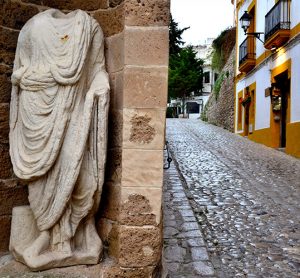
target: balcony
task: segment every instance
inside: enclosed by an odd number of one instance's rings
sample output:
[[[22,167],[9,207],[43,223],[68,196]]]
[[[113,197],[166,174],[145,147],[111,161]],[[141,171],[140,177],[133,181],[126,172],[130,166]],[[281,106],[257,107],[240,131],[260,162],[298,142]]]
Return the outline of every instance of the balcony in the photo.
[[[247,73],[248,72],[255,67],[256,63],[256,55],[254,50],[255,48],[255,37],[253,36],[248,36],[242,43],[239,48],[239,71]]]
[[[273,47],[279,47],[289,40],[290,34],[290,19],[289,0],[279,0],[275,5],[267,14],[265,17],[265,48],[270,49]]]

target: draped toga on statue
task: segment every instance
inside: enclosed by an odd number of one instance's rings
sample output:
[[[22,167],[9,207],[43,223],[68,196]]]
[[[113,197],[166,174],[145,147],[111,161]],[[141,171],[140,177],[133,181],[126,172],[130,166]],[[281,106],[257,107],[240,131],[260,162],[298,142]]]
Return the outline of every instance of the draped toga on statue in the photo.
[[[11,240],[11,248],[17,259],[36,269],[60,266],[57,261],[49,259],[51,252],[56,252],[55,257],[62,251],[63,255],[59,259],[66,265],[77,263],[90,263],[81,257],[77,251],[87,249],[88,235],[87,228],[95,238],[94,215],[98,207],[103,182],[106,151],[108,96],[109,89],[108,76],[105,70],[103,35],[99,24],[85,12],[77,10],[66,15],[57,10],[52,9],[41,13],[29,20],[20,32],[12,77],[13,84],[10,113],[10,153],[14,171],[17,177],[28,182],[30,207],[39,232],[37,239],[29,241],[28,247]],[[36,262],[31,262],[33,256]]]

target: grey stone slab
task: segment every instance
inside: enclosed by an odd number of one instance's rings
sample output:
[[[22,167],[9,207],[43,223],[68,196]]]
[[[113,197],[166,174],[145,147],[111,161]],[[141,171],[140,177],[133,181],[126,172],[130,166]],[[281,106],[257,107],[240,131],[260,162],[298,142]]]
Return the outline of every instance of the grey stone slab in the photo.
[[[198,261],[209,260],[209,258],[206,247],[193,247],[191,248],[191,252],[192,260],[194,261]]]
[[[186,249],[181,247],[177,245],[172,245],[164,248],[164,259],[168,262],[183,262],[185,261]]]
[[[190,247],[201,247],[205,246],[205,243],[203,238],[201,237],[192,237],[194,238],[187,239],[187,242]]]

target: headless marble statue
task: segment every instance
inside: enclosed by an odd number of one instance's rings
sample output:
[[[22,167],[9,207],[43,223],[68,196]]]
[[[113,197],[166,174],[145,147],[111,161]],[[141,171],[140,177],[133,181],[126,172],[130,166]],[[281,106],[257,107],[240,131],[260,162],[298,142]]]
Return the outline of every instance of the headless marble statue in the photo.
[[[109,87],[108,76],[105,70],[103,34],[98,23],[85,12],[78,10],[65,14],[53,8],[38,14],[28,21],[21,31],[19,36],[12,79],[13,84],[10,113],[10,153],[14,171],[17,177],[28,182],[30,206],[15,207],[13,212],[10,249],[16,259],[24,263],[34,270],[39,270],[78,264],[98,264],[102,250],[102,244],[95,228],[94,215],[98,208],[102,189],[106,156],[107,122],[109,95]]]

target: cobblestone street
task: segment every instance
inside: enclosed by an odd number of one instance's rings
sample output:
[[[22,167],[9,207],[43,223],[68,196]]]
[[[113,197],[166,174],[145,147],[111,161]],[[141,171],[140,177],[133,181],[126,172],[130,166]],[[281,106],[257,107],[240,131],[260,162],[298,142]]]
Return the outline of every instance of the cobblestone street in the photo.
[[[164,203],[164,261],[170,277],[285,277],[289,278],[300,277],[300,160],[287,155],[282,152],[252,142],[218,127],[204,123],[198,120],[170,119],[167,123],[167,137],[174,162],[169,170],[165,170]],[[198,243],[193,242],[193,233]]]

